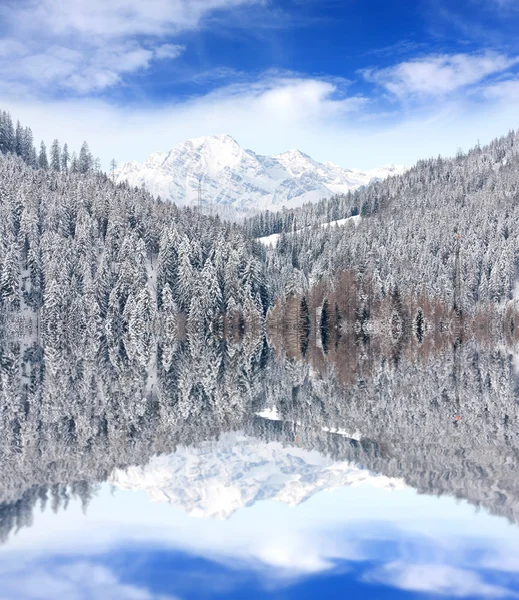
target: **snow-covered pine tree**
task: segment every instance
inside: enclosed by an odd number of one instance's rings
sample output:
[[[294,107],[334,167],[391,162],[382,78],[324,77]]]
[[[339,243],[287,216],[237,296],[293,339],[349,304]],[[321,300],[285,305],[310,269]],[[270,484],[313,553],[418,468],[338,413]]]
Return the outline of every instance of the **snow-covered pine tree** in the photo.
[[[65,172],[67,172],[69,168],[69,164],[70,158],[68,149],[68,145],[65,143],[63,147],[62,153],[61,156],[61,170]]]
[[[61,151],[59,142],[56,138],[52,143],[51,150],[51,155],[50,166],[53,171],[59,172],[61,169]]]
[[[49,166],[45,143],[42,141],[40,145],[40,150],[38,158],[38,164],[40,169],[44,170],[48,170]]]
[[[85,174],[93,170],[93,158],[91,154],[87,143],[83,141],[80,151],[78,161],[78,171],[83,174]]]

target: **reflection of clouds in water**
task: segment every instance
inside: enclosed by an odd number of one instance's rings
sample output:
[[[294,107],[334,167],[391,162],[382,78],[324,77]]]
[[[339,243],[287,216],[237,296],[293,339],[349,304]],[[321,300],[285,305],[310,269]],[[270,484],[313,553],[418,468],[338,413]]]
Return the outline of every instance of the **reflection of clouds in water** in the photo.
[[[9,544],[0,548],[0,557],[9,557],[0,572],[0,588],[8,581],[32,579],[35,573],[47,574],[61,586],[70,585],[71,574],[82,571],[63,571],[53,566],[53,557],[63,557],[69,562],[80,553],[91,564],[120,564],[130,555],[139,557],[127,572],[129,576],[138,573],[138,582],[147,581],[141,560],[158,553],[168,559],[159,561],[166,566],[165,576],[178,596],[190,586],[175,587],[188,574],[193,586],[211,590],[199,561],[206,560],[223,577],[220,588],[228,584],[235,589],[243,589],[246,581],[255,581],[267,589],[287,589],[310,580],[315,575],[339,575],[369,589],[376,585],[462,597],[470,595],[500,597],[514,595],[505,588],[500,567],[501,557],[519,556],[515,528],[482,512],[476,514],[473,508],[446,498],[423,498],[408,489],[390,493],[366,485],[318,495],[298,507],[288,507],[277,502],[261,502],[234,515],[227,521],[196,519],[169,505],[150,503],[144,493],[120,492],[110,497],[107,485],[89,507],[86,517],[81,514],[79,502],[72,502],[68,510],[56,516],[51,513],[36,514],[34,527],[20,530]],[[10,571],[15,568],[19,558],[20,564],[34,564],[36,568],[25,567],[32,575],[28,579]],[[176,560],[182,555],[194,565],[185,575]],[[510,557],[506,580],[515,582],[514,565]],[[114,575],[113,585],[121,585],[127,577]],[[139,587],[137,599],[150,597]],[[54,597],[76,597],[68,592]],[[50,570],[41,562],[43,554]],[[373,520],[373,515],[380,515],[380,520]]]
[[[519,555],[515,549],[511,548],[509,550],[505,549],[501,549],[499,553],[485,557],[482,561],[482,566],[487,569],[511,573],[515,573],[519,574]]]
[[[443,595],[450,597],[463,597],[472,596],[494,598],[517,596],[513,591],[500,586],[487,583],[475,572],[446,565],[438,564],[408,564],[396,561],[382,566],[367,573],[364,577],[366,581],[380,583],[403,590]]]
[[[99,495],[92,500],[85,517],[81,513],[79,502],[71,502],[67,510],[56,516],[48,511],[42,514],[36,513],[34,525],[30,528],[24,528],[11,538],[9,544],[0,547],[0,557],[7,555],[31,556],[36,553],[101,556],[124,547],[159,547],[200,557],[230,568],[256,572],[263,576],[280,582],[332,570],[337,560],[360,560],[363,556],[357,542],[344,535],[344,523],[338,520],[337,510],[321,514],[320,506],[314,508],[308,503],[300,505],[301,511],[273,502],[265,502],[245,510],[228,521],[189,518],[184,512],[169,505],[150,503],[144,493],[120,492],[111,497],[106,485]]]
[[[273,579],[269,568],[258,571],[247,570],[250,565],[239,562],[220,564],[202,560],[197,556],[167,550],[161,547],[145,547],[145,553],[140,546],[98,556],[94,559],[81,559],[62,557],[39,557],[18,564],[15,557],[0,568],[1,600],[47,600],[51,598],[65,598],[73,600],[87,600],[101,598],[105,600],[174,600],[181,598],[243,597],[243,590],[248,590],[251,598],[262,598],[276,591],[281,592],[286,599],[298,596],[316,573],[306,573],[305,577]],[[512,579],[497,581],[494,573],[479,570],[477,564],[467,568],[434,562],[409,562],[401,558],[384,564],[377,561],[351,563],[338,561],[331,574],[342,590],[363,590],[367,598],[382,586],[394,590],[454,598],[509,598],[518,596]],[[371,548],[371,553],[376,556],[375,548]]]
[[[50,598],[73,600],[85,600],[97,598],[105,600],[176,600],[174,596],[166,595],[157,596],[144,587],[131,585],[123,583],[115,573],[105,566],[84,560],[60,565],[50,565],[40,566],[28,563],[21,569],[12,564],[10,569],[2,568],[0,600],[46,600]]]

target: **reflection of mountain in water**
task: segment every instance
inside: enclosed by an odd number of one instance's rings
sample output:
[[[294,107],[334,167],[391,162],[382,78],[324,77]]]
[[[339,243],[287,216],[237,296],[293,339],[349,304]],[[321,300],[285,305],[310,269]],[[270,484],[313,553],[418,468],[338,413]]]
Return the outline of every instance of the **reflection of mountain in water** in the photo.
[[[361,479],[390,487],[401,481],[425,494],[448,494],[519,522],[519,487],[515,473],[519,452],[518,405],[511,357],[503,350],[489,351],[472,342],[424,361],[403,355],[398,362],[360,352],[348,355],[348,365],[355,363],[356,380],[345,378],[340,366],[323,357],[318,370],[303,361],[276,359],[264,343],[251,340],[235,345],[205,341],[179,343],[169,348],[166,369],[159,346],[156,363],[147,371],[131,363],[112,362],[101,352],[95,357],[62,355],[5,343],[0,349],[1,372],[0,453],[0,539],[5,539],[13,529],[30,524],[34,506],[47,502],[56,510],[66,505],[71,495],[79,496],[86,506],[98,483],[108,480],[125,487],[146,489],[153,498],[168,498],[192,513],[223,517],[260,499],[275,498],[295,505],[318,491],[355,483]]]
[[[390,490],[403,486],[401,480],[384,477],[359,468],[351,463],[336,461],[317,452],[275,442],[266,442],[241,434],[224,433],[217,441],[201,443],[194,448],[180,447],[173,454],[154,457],[146,466],[135,466],[122,470],[116,469],[108,481],[123,489],[144,490],[153,501],[170,502],[180,507],[193,517],[228,518],[238,509],[251,505],[258,501],[274,499],[292,506],[298,505],[322,490],[330,491],[346,486],[366,483]]]

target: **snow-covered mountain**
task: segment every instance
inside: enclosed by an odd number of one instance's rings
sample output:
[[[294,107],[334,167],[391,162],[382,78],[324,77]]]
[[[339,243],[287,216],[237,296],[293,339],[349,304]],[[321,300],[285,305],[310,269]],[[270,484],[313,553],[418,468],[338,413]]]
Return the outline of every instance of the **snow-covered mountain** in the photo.
[[[130,185],[139,187],[144,186],[154,195],[181,205],[196,205],[198,201],[199,178],[201,183],[203,203],[214,206],[231,206],[245,210],[255,210],[264,209],[277,210],[283,207],[296,207],[302,204],[358,188],[375,180],[402,173],[407,169],[392,164],[365,172],[355,169],[345,169],[330,163],[321,164],[296,149],[271,157],[258,155],[250,150],[244,150],[230,135],[218,135],[190,140],[179,144],[167,153],[153,153],[143,164],[133,161],[122,164],[115,172],[117,182],[127,181]]]
[[[228,518],[237,510],[251,505],[260,500],[277,500],[294,507],[320,491],[329,491],[346,486],[366,483],[389,490],[405,487],[403,481],[374,474],[346,462],[336,462],[315,452],[295,447],[286,447],[277,442],[264,443],[254,438],[240,434],[226,433],[216,442],[206,442],[195,448],[179,447],[175,453],[155,457],[145,466],[114,470],[109,481],[119,488],[145,491],[152,501],[167,502],[181,508],[191,516],[222,519]]]

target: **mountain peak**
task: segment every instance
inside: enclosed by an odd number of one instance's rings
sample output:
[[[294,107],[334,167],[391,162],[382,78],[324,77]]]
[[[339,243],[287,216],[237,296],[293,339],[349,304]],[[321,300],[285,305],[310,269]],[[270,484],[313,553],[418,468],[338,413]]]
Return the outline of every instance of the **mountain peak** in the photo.
[[[324,166],[315,161],[309,156],[295,148],[281,154],[275,156],[274,158],[282,164],[293,177],[300,178],[304,173],[314,172]]]
[[[130,162],[122,164],[115,174],[118,182],[127,181],[130,185],[139,187],[144,186],[154,195],[181,205],[197,204],[199,180],[201,176],[203,201],[223,210],[227,206],[233,206],[242,211],[251,210],[276,210],[282,207],[295,207],[356,189],[376,179],[381,179],[398,173],[397,168],[387,166],[367,173],[342,168],[330,163],[322,164],[296,148],[271,157],[258,155],[252,151],[243,149],[230,134],[218,134],[188,140],[175,146],[170,152],[153,154],[143,163]]]
[[[224,144],[227,143],[239,146],[238,142],[234,138],[228,134],[216,134],[209,136],[203,136],[196,138],[191,139],[186,142],[194,145],[198,145],[210,143],[220,143]]]
[[[293,148],[289,150],[280,154],[274,156],[275,159],[282,160],[300,160],[309,162],[313,164],[320,164],[315,161],[308,155],[296,148]]]
[[[276,157],[285,156],[301,156],[305,158],[310,158],[309,156],[298,149],[297,148],[293,148],[277,155],[276,156]]]

